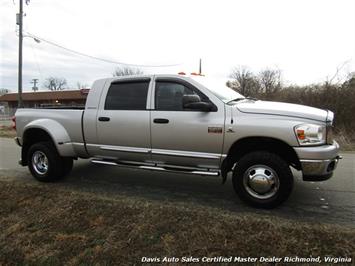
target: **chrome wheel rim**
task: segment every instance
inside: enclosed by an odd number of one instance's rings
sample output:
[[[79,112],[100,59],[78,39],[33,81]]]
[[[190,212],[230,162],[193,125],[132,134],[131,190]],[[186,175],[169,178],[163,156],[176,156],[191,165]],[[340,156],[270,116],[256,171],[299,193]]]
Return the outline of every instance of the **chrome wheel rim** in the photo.
[[[32,164],[33,168],[38,174],[43,175],[47,173],[48,169],[48,159],[44,152],[39,151],[35,151],[32,156]]]
[[[252,196],[258,199],[264,199],[262,200],[268,199],[274,196],[278,192],[280,184],[278,175],[273,169],[265,165],[254,165],[246,170],[243,176],[243,184],[246,191]]]

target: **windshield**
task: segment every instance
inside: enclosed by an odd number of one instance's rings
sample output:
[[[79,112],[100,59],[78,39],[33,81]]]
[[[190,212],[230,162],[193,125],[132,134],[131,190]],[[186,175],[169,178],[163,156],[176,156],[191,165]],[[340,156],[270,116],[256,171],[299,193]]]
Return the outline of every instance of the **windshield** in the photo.
[[[220,78],[222,79],[217,79],[202,77],[197,76],[195,77],[190,77],[192,78],[199,83],[205,87],[210,91],[216,96],[224,102],[227,103],[236,99],[242,98],[246,98],[245,97],[227,86],[226,84],[228,80],[226,79]]]

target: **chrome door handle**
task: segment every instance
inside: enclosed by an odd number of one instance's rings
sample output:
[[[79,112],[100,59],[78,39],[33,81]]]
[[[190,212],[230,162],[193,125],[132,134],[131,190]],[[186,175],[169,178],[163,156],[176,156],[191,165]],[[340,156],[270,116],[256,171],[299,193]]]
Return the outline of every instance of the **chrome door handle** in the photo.
[[[161,124],[165,124],[169,123],[169,120],[167,119],[160,118],[156,118],[152,121],[155,123]]]
[[[111,121],[110,120],[110,118],[108,117],[100,117],[99,116],[98,121],[105,122]]]

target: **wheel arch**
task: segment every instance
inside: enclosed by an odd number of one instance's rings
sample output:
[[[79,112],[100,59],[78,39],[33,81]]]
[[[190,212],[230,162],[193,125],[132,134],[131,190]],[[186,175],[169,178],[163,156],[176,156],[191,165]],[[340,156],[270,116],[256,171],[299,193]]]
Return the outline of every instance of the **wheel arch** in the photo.
[[[227,154],[227,157],[223,161],[221,167],[221,172],[223,180],[225,183],[228,172],[232,170],[233,166],[246,154],[254,151],[266,151],[274,153],[278,155],[286,161],[289,165],[293,166],[296,170],[301,170],[301,164],[297,154],[291,146],[285,142],[281,140],[276,138],[266,137],[247,137],[238,140],[232,144]]]
[[[67,132],[63,126],[59,123],[53,120],[47,119],[41,119],[32,122],[27,125],[24,129],[22,137],[22,146],[21,157],[22,165],[27,165],[26,159],[28,150],[30,146],[36,143],[44,141],[51,141],[56,148],[60,156],[67,157],[75,157],[75,153],[69,136]]]

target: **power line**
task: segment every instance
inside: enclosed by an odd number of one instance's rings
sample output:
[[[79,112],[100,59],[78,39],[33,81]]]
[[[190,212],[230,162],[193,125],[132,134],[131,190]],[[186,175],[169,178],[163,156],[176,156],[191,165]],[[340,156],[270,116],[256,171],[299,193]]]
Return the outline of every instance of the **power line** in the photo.
[[[45,39],[41,37],[32,34],[28,32],[26,32],[30,37],[34,38],[49,44],[65,50],[75,54],[93,59],[112,64],[128,66],[133,67],[152,68],[155,67],[172,67],[181,65],[181,63],[177,64],[159,65],[150,65],[132,64],[126,63],[98,57],[90,55],[65,47],[61,45]]]

